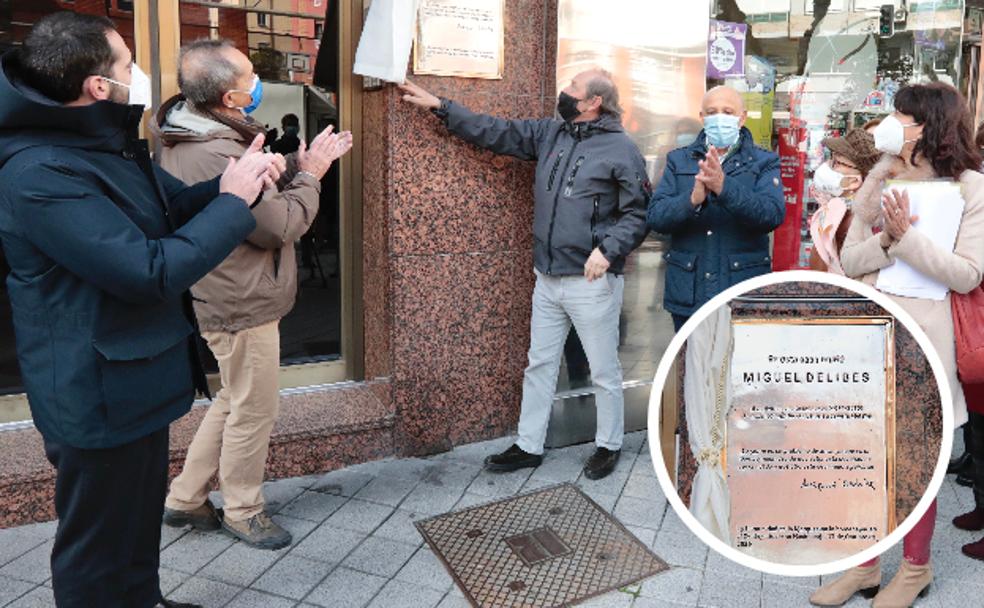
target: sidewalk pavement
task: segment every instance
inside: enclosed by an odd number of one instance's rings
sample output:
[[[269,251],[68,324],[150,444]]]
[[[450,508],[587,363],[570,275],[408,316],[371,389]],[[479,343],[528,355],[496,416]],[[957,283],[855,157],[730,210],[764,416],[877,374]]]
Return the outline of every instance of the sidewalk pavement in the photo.
[[[768,576],[737,565],[708,550],[682,523],[666,502],[655,477],[644,432],[628,434],[622,458],[614,474],[595,482],[580,476],[582,464],[594,448],[589,444],[548,451],[543,466],[507,474],[482,472],[482,458],[511,445],[512,437],[463,446],[432,458],[386,459],[324,474],[267,483],[265,493],[273,518],[294,534],[294,545],[278,552],[253,550],[220,532],[207,533],[163,527],[160,585],[168,598],[199,603],[209,608],[363,607],[382,608],[465,608],[469,605],[411,523],[419,519],[562,482],[574,482],[603,507],[609,510],[673,568],[643,582],[593,599],[580,605],[593,608],[640,608],[690,606],[730,608],[791,608],[809,605],[807,598],[820,579]],[[969,605],[984,596],[984,565],[959,554],[960,546],[981,536],[954,529],[949,519],[973,507],[972,493],[948,478],[939,495],[939,511],[933,557],[936,579],[927,597],[914,604],[921,608]],[[48,559],[56,526],[53,522],[0,530],[0,605],[21,608],[53,606]],[[897,570],[902,550],[895,546],[883,559],[885,583]],[[854,608],[869,604],[857,597],[846,606]]]

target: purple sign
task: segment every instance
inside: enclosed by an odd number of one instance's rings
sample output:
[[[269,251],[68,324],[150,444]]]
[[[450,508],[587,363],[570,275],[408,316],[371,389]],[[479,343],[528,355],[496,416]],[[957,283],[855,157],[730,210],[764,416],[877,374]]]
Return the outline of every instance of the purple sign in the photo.
[[[744,74],[745,41],[747,25],[715,20],[710,20],[707,53],[707,63],[706,74],[709,79],[723,79],[730,76],[739,76]]]

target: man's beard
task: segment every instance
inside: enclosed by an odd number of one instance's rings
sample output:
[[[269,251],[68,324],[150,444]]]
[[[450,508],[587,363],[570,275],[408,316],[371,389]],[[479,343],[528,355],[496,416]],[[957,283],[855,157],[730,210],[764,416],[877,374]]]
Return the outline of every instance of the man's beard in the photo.
[[[118,85],[115,83],[110,83],[110,91],[109,100],[113,102],[126,105],[129,104],[129,91],[126,87]]]

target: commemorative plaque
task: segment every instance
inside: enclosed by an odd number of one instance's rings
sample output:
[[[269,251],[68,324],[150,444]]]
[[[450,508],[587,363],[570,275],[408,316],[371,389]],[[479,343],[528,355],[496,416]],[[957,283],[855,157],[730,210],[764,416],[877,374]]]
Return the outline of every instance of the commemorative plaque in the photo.
[[[504,0],[421,0],[418,11],[418,24],[414,47],[414,74],[424,74],[492,79],[501,79],[503,75],[504,23]]]
[[[895,528],[894,463],[894,321],[886,316],[806,319],[734,319],[730,378],[730,400],[726,428],[725,467],[730,497],[730,532],[732,544],[741,551],[763,560],[792,565],[817,564],[847,557],[873,545]]]

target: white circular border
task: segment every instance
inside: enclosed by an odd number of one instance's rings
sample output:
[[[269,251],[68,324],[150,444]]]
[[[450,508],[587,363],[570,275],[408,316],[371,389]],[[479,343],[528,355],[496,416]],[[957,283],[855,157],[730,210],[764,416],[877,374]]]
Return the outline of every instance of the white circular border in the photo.
[[[698,309],[671,340],[657,368],[648,408],[648,431],[650,452],[656,475],[664,495],[682,521],[700,540],[723,556],[744,566],[769,574],[785,576],[818,576],[844,571],[875,558],[900,541],[919,521],[937,495],[944,480],[952,447],[953,429],[952,393],[940,358],[928,337],[911,316],[886,295],[863,283],[837,275],[813,271],[800,270],[772,273],[746,280],[722,292]],[[814,565],[786,565],[757,558],[744,553],[723,542],[699,523],[684,504],[670,478],[662,457],[659,428],[662,389],[672,366],[683,344],[695,328],[716,310],[733,299],[757,288],[790,282],[804,282],[823,283],[847,289],[873,301],[899,320],[914,337],[930,363],[940,391],[943,427],[940,452],[935,471],[926,492],[906,519],[889,535],[871,547],[850,557]]]

